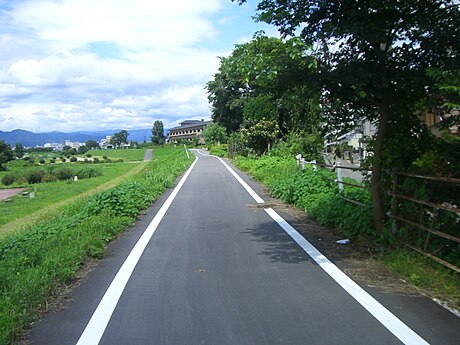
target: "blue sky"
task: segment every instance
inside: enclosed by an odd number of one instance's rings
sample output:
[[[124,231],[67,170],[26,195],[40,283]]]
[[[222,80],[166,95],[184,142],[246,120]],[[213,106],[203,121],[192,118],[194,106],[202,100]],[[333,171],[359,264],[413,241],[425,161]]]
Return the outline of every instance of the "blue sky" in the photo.
[[[251,18],[255,13],[255,0],[240,7],[229,0],[77,0],[0,0],[0,130],[7,131],[20,128],[37,132],[61,131],[150,128],[154,120],[162,120],[166,127],[172,127],[185,119],[209,118],[211,114],[204,87],[218,68],[218,57],[230,54],[235,44],[247,42],[257,30],[263,30],[269,35],[277,35],[276,29],[262,23],[254,23]]]

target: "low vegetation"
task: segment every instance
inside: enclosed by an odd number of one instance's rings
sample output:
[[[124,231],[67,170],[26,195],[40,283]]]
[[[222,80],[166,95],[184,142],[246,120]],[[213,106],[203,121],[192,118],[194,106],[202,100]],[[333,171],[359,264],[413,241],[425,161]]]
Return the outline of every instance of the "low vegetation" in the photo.
[[[102,169],[98,167],[93,167],[69,165],[55,167],[57,166],[39,167],[24,169],[20,171],[9,172],[2,177],[1,181],[3,185],[8,186],[16,182],[19,184],[33,184],[49,182],[53,182],[59,180],[63,181],[73,179],[75,176],[79,179],[98,177],[103,174]]]
[[[402,244],[404,243],[404,232],[393,234],[388,226],[383,234],[376,231],[372,224],[372,212],[370,207],[359,206],[345,201],[342,197],[355,200],[367,205],[371,204],[369,192],[353,187],[347,186],[343,193],[339,193],[336,183],[321,178],[335,178],[335,174],[325,169],[319,169],[315,173],[310,165],[304,170],[297,169],[294,158],[279,157],[266,155],[259,158],[243,157],[239,156],[233,161],[239,168],[249,173],[256,179],[266,185],[272,195],[286,202],[303,208],[308,215],[322,225],[337,229],[343,237],[350,237],[353,241],[377,250],[376,255],[382,263],[408,281],[443,298],[453,301],[454,305],[460,306],[460,276],[454,272],[405,248]]]
[[[40,175],[45,181],[31,185],[25,180],[20,180],[13,184],[14,187],[25,187],[27,192],[34,192],[35,197],[31,198],[27,195],[18,195],[10,199],[9,203],[1,202],[0,225],[0,238],[5,234],[15,230],[18,226],[11,226],[9,222],[24,219],[26,224],[30,220],[28,217],[38,211],[60,202],[64,202],[70,198],[92,191],[96,188],[110,182],[119,177],[127,174],[136,169],[136,165],[132,164],[114,163],[112,164],[91,165],[87,171],[84,165],[75,166],[75,170],[82,169],[89,172],[96,169],[100,175],[92,178],[73,180],[73,166],[68,166],[62,165],[54,170],[57,175],[60,179],[56,178],[55,175]],[[18,177],[22,174],[20,170],[15,173]]]
[[[155,160],[147,165],[140,173],[126,180],[109,190],[79,200],[48,214],[40,221],[26,227],[19,233],[10,235],[0,240],[0,344],[14,343],[18,336],[39,313],[46,309],[47,301],[60,286],[71,281],[79,269],[89,257],[98,258],[103,256],[106,243],[112,240],[131,223],[135,220],[138,213],[149,205],[167,188],[172,186],[176,177],[190,165],[193,160],[187,160],[182,148],[162,148],[155,151]]]
[[[109,159],[113,161],[122,159],[124,162],[137,161],[141,161],[143,160],[145,149],[128,149],[108,150],[104,150],[98,149],[96,150],[92,150],[87,152],[94,158],[98,158],[100,160],[104,160],[105,158]],[[87,157],[84,155],[82,155],[82,157]],[[87,158],[92,159],[88,157]]]

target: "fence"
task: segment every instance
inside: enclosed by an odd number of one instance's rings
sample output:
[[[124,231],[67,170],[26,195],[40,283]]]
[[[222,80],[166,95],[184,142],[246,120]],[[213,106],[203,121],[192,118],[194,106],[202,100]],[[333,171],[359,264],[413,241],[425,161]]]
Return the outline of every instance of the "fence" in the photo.
[[[315,172],[318,166],[335,170],[337,178],[333,179],[325,177],[320,177],[324,180],[331,181],[337,183],[340,194],[344,189],[344,185],[349,186],[356,187],[361,189],[368,190],[366,186],[343,181],[343,174],[342,169],[357,171],[368,171],[370,170],[356,167],[350,167],[342,166],[341,162],[336,162],[334,165],[317,163],[315,160],[308,162],[300,155],[296,155],[297,164],[300,168],[304,169],[306,164],[311,164]],[[368,205],[363,203],[346,197],[342,195],[339,195],[340,198],[348,202],[364,207],[371,207]]]
[[[460,259],[460,239],[458,236],[460,233],[460,210],[455,203],[437,202],[422,200],[411,195],[405,195],[401,189],[400,183],[401,177],[407,177],[456,185],[460,186],[460,179],[422,175],[399,172],[394,172],[392,177],[393,185],[392,191],[388,194],[391,196],[391,213],[389,214],[392,220],[392,227],[394,232],[399,231],[399,224],[403,223],[407,231],[406,238],[407,246],[421,254],[459,273],[460,273],[460,268],[446,259],[453,258],[457,263]],[[320,164],[315,161],[307,162],[300,155],[296,156],[297,164],[300,168],[304,169],[306,164],[311,164],[315,172],[318,166],[335,170],[337,177],[336,179],[322,177],[322,179],[337,182],[340,193],[344,190],[344,185],[369,190],[366,186],[343,181],[342,173],[342,169],[348,169],[356,171],[370,171],[362,168],[340,166],[340,162],[333,164]],[[419,220],[417,221],[398,211],[399,210],[413,210],[413,208],[402,205],[401,200],[410,203],[418,205]],[[348,202],[364,207],[369,207],[371,206],[348,198],[339,194],[340,198]],[[456,217],[440,217],[440,210],[456,215]],[[446,224],[445,219],[450,220],[447,225],[453,227],[448,229],[439,229],[443,224],[442,218]],[[460,187],[458,193],[448,188],[450,194],[460,196]],[[418,233],[414,235],[412,232],[414,228],[419,229]],[[428,208],[433,211],[428,211]]]
[[[399,172],[393,173],[393,185],[391,209],[394,230],[398,229],[400,224],[403,224],[408,231],[406,239],[410,248],[427,257],[459,273],[460,273],[460,268],[448,260],[459,262],[460,256],[460,239],[458,236],[460,233],[460,210],[457,205],[447,202],[431,201],[423,200],[412,195],[403,194],[401,177],[416,179],[415,183],[420,189],[423,185],[420,181],[433,181],[460,187],[460,179],[422,175]],[[444,197],[441,192],[443,188],[438,184],[435,194],[438,199]],[[455,193],[455,187],[451,187],[446,190],[451,195],[459,197],[460,194]],[[418,233],[414,233],[414,229],[418,229]],[[414,216],[420,218],[415,221]],[[408,216],[412,213],[412,217]]]

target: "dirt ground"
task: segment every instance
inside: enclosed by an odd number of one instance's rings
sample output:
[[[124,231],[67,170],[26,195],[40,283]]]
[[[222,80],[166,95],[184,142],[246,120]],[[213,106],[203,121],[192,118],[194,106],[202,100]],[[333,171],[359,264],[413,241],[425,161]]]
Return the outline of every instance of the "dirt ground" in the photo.
[[[24,188],[16,188],[12,189],[0,189],[0,201],[5,200],[18,194],[24,191],[26,189]]]

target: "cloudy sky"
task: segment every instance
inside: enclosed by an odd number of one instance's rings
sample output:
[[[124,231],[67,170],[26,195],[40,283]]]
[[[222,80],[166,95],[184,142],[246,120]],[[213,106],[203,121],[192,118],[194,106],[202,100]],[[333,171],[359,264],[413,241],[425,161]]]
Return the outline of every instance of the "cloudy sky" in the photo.
[[[256,30],[265,30],[268,35],[276,35],[276,29],[252,21],[255,3],[239,6],[227,0],[0,0],[0,130],[7,131],[19,128],[36,132],[57,131],[69,132],[81,130],[126,129],[150,128],[154,120],[162,120],[166,127],[171,127],[185,119],[210,118],[210,111],[204,87],[218,69],[218,56],[227,56],[236,44],[250,40]]]

